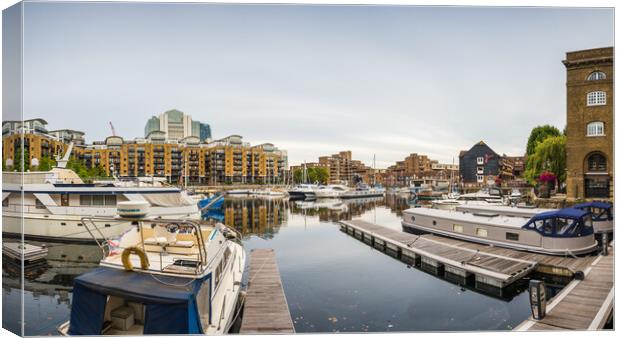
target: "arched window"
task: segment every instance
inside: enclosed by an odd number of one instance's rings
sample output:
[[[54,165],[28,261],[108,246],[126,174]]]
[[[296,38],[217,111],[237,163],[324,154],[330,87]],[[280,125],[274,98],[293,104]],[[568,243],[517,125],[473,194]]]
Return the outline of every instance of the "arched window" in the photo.
[[[595,91],[587,94],[587,105],[590,106],[605,105],[606,103],[606,92],[602,91]]]
[[[604,156],[602,154],[598,153],[594,153],[588,157],[588,171],[591,172],[606,172],[606,160]]]
[[[606,79],[606,75],[604,72],[598,71],[594,71],[588,75],[587,80],[590,81],[602,80]]]
[[[599,121],[594,121],[596,122],[591,122],[587,124],[587,136],[604,136],[604,123]]]

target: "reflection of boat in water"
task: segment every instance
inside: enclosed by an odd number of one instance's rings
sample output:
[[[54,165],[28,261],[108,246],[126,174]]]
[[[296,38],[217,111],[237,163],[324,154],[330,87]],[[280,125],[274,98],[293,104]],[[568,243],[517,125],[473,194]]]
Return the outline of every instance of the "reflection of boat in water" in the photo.
[[[85,184],[76,173],[71,170],[62,168],[55,168],[48,172],[3,172],[3,205],[2,209],[3,235],[21,237],[23,220],[23,233],[26,239],[52,239],[64,241],[81,241],[90,242],[92,238],[82,224],[81,218],[85,216],[115,216],[117,202],[130,201],[138,201],[150,204],[150,215],[154,217],[200,219],[200,213],[194,200],[183,191],[177,188],[148,185],[137,183],[118,181],[110,181],[106,183]],[[131,221],[103,227],[99,238],[118,235],[130,227]],[[22,178],[23,180],[23,200],[22,197]]]
[[[295,206],[302,210],[313,209],[326,209],[340,211],[346,211],[347,207],[345,203],[339,199],[320,199],[315,201],[295,201]]]
[[[366,197],[350,198],[343,200],[343,202],[350,205],[351,204],[364,204],[383,201],[384,200],[384,196],[380,195],[382,196],[370,196]]]
[[[222,334],[227,332],[232,325],[240,289],[240,284],[245,264],[244,250],[237,240],[238,234],[233,230],[221,224],[209,226],[186,220],[165,220],[150,218],[135,218],[137,224],[119,238],[98,243],[104,251],[104,257],[100,263],[100,267],[75,279],[70,321],[58,327],[62,335],[132,335],[155,334]],[[106,223],[124,219],[89,218],[84,220],[94,228]]]
[[[404,230],[412,232],[426,232],[486,244],[553,255],[584,254],[594,251],[597,247],[597,243],[594,237],[591,214],[583,210],[568,208],[537,214],[528,220],[491,213],[465,213],[456,211],[425,208],[416,208],[404,211],[402,223]]]

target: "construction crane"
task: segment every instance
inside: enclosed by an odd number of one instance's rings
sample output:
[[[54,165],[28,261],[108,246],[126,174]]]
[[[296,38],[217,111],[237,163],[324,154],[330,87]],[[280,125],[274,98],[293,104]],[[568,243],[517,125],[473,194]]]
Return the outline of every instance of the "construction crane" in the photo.
[[[112,134],[113,136],[117,136],[116,133],[115,129],[111,121],[109,121],[109,124],[111,128]]]

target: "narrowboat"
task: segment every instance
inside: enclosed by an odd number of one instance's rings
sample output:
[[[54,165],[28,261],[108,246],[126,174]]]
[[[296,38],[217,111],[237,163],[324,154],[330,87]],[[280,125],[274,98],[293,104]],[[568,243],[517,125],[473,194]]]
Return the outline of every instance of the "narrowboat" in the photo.
[[[452,210],[447,210],[424,208],[416,208],[404,210],[402,224],[404,231],[416,233],[430,233],[484,244],[552,255],[577,255],[589,253],[598,249],[594,234],[591,215],[588,211],[572,208],[568,208],[539,213],[528,219],[506,216],[490,212],[481,212],[471,213]]]

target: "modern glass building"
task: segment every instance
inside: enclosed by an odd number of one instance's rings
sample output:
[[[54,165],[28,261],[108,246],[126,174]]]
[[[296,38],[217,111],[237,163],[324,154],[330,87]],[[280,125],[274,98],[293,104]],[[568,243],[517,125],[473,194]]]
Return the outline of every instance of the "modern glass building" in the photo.
[[[209,124],[204,124],[199,121],[192,120],[191,116],[186,114],[181,111],[174,109],[162,113],[158,116],[151,117],[147,122],[145,126],[145,132],[144,136],[147,137],[152,131],[160,131],[164,133],[167,140],[179,140],[191,136],[199,137],[201,142],[204,142],[206,139],[211,137]],[[204,126],[206,126],[208,133],[204,133]]]

